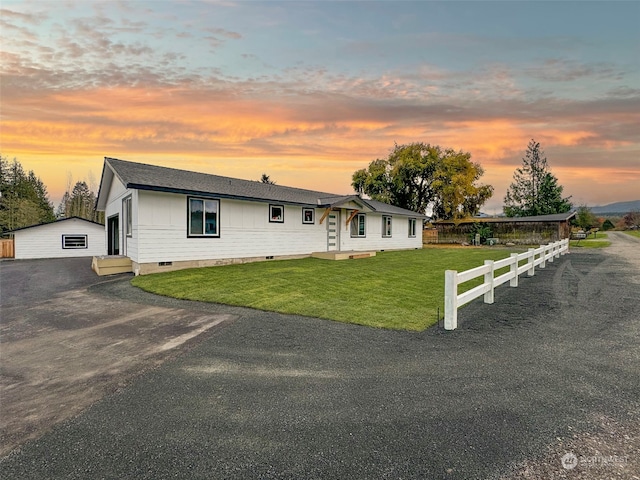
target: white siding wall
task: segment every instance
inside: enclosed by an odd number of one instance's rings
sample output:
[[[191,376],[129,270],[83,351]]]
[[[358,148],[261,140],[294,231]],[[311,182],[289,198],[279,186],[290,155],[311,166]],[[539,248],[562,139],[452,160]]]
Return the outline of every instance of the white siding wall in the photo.
[[[129,239],[128,256],[138,263],[148,263],[222,259],[292,255],[301,255],[327,250],[327,223],[319,224],[325,209],[316,209],[314,225],[302,224],[302,207],[285,205],[284,223],[269,223],[269,207],[267,203],[220,199],[219,237],[187,238],[187,196],[160,192],[138,191],[133,200],[133,239]],[[344,224],[348,217],[347,211],[341,212],[341,250],[368,250],[422,248],[422,237],[408,238],[408,221],[406,217],[393,216],[393,237],[382,239],[382,216],[377,214],[367,214],[367,238],[350,238],[350,229]],[[123,191],[112,210],[121,209],[121,198],[125,196]]]
[[[138,262],[138,226],[137,222],[138,214],[137,202],[139,190],[126,189],[114,174],[108,197],[107,204],[105,210],[105,223],[108,224],[107,219],[117,214],[119,218],[119,238],[120,254],[126,252],[126,256]],[[130,194],[132,197],[132,237],[125,237],[124,233],[125,229],[122,200]],[[105,239],[107,235],[106,226],[105,227]]]
[[[15,259],[21,259],[78,257],[102,255],[106,254],[104,227],[79,219],[73,218],[26,229],[15,232]],[[87,235],[87,249],[62,249],[62,235]]]
[[[269,223],[269,205],[265,203],[220,199],[219,238],[187,238],[187,199],[185,195],[156,192],[140,191],[138,196],[139,214],[138,221],[139,247],[140,251],[137,262],[144,263],[167,261],[179,261],[307,254],[317,251],[325,251],[327,242],[326,223],[318,225],[323,209],[315,209],[315,224],[302,224],[302,207],[285,206],[284,215],[284,223]]]
[[[351,237],[350,225],[345,224],[351,212],[343,210],[341,213],[341,227],[340,236],[341,250],[383,250],[406,249],[422,248],[421,228],[422,224],[421,220],[416,220],[416,237],[409,239],[408,232],[408,217],[390,215],[392,218],[392,237],[382,237],[383,225],[382,214],[374,213],[366,213],[366,237]]]

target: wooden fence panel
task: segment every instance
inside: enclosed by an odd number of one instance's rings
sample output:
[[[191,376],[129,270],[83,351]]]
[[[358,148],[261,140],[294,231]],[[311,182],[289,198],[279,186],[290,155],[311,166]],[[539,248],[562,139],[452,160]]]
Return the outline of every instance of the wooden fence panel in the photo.
[[[14,239],[0,239],[0,258],[14,258]]]
[[[439,234],[438,230],[434,229],[426,229],[422,231],[422,236],[423,244],[438,243],[438,238]]]

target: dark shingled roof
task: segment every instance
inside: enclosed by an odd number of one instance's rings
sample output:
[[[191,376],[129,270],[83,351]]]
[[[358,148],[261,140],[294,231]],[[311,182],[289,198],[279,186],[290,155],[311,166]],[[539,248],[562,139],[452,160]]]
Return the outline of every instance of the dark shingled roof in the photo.
[[[268,202],[274,202],[313,207],[327,207],[351,200],[356,200],[370,207],[373,211],[400,215],[425,217],[415,212],[372,200],[362,199],[355,195],[340,195],[252,181],[137,163],[105,157],[105,161],[112,169],[121,182],[128,188],[198,195],[214,195],[218,197]]]

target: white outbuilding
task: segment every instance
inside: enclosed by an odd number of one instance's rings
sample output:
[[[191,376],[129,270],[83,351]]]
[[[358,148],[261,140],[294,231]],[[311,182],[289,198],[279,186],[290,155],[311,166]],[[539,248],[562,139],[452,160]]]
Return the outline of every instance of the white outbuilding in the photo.
[[[106,238],[104,225],[77,217],[70,217],[49,223],[36,225],[15,230],[11,232],[14,236],[15,259],[57,258],[72,257],[97,256],[106,254]]]

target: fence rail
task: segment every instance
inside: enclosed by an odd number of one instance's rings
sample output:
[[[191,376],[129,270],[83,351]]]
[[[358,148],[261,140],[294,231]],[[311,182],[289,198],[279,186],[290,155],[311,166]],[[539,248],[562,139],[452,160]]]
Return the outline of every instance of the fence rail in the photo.
[[[495,288],[507,282],[513,287],[517,287],[519,276],[526,272],[528,276],[534,276],[536,267],[545,268],[547,262],[553,262],[554,258],[558,258],[569,251],[569,239],[564,239],[547,245],[543,245],[536,249],[530,248],[527,252],[519,253],[513,253],[508,257],[497,261],[485,260],[484,265],[461,272],[450,270],[445,270],[445,310],[444,327],[448,330],[453,330],[457,328],[457,312],[458,308],[481,296],[484,296],[484,303],[494,304],[494,292]],[[458,288],[461,284],[483,276],[483,283],[458,295]],[[509,267],[508,271],[496,277],[496,271]]]

